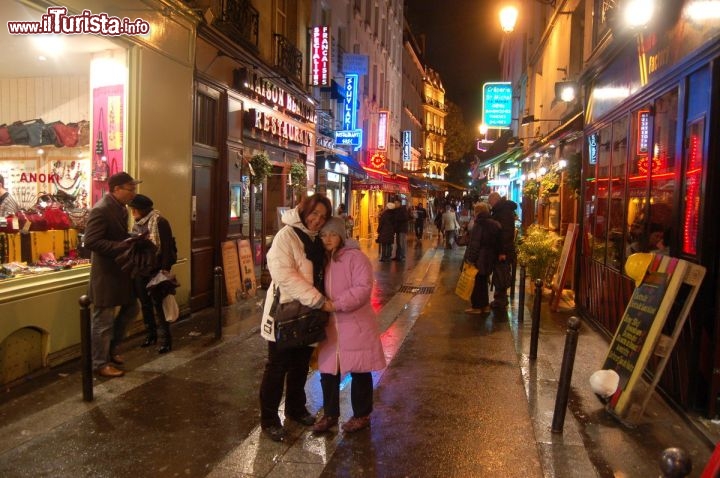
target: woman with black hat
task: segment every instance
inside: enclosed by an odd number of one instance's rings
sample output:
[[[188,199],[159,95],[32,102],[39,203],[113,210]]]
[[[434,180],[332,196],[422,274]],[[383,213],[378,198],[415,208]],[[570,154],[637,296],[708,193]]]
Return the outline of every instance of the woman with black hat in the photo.
[[[156,350],[161,354],[171,351],[172,343],[169,324],[165,317],[162,304],[162,299],[152,296],[148,291],[147,286],[151,279],[160,271],[169,274],[171,268],[175,261],[175,254],[173,250],[173,237],[171,228],[168,220],[161,216],[159,211],[153,208],[153,201],[145,195],[137,194],[129,203],[134,220],[133,233],[144,235],[157,247],[157,267],[150,275],[139,275],[134,278],[136,294],[140,301],[143,318],[146,328],[147,336],[141,347],[148,347],[157,343],[158,339],[158,327],[160,331],[161,346]]]

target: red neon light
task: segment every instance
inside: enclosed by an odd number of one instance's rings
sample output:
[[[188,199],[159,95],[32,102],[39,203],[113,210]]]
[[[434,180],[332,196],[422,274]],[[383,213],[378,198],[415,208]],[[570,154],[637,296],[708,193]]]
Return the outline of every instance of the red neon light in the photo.
[[[683,252],[689,254],[697,255],[697,235],[699,218],[700,198],[700,182],[702,169],[701,166],[702,160],[699,148],[699,139],[697,135],[690,136],[690,144],[688,154],[688,159],[689,165],[694,168],[686,173],[686,191],[684,205],[684,213],[682,245]]]
[[[644,155],[648,153],[649,137],[649,110],[642,110],[638,112],[638,131],[637,146],[636,150],[638,155]]]

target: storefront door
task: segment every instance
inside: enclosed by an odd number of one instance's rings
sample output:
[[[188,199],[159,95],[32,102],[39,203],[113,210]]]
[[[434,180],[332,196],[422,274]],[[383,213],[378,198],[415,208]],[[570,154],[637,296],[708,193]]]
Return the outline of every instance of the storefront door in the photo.
[[[193,311],[213,305],[213,271],[215,263],[215,246],[217,242],[217,223],[213,203],[215,195],[215,184],[214,180],[216,172],[215,159],[194,155],[193,160],[192,189],[191,227],[191,289],[190,306]]]

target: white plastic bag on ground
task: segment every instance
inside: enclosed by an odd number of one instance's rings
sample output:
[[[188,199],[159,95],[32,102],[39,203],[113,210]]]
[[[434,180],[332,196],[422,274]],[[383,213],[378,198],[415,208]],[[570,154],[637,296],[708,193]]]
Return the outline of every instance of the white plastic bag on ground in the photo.
[[[173,322],[177,320],[179,316],[179,307],[175,298],[175,295],[169,294],[163,300],[162,305],[165,318],[166,322]]]
[[[607,398],[613,395],[617,389],[619,382],[619,375],[613,370],[598,370],[592,374],[589,381],[592,389],[594,393],[602,397]]]

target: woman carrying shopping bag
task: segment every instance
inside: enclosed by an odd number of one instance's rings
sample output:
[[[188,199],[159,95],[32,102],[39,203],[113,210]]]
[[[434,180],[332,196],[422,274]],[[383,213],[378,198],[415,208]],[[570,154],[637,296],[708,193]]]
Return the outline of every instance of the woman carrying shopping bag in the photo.
[[[471,307],[464,311],[470,314],[480,314],[490,312],[488,288],[488,277],[493,271],[500,247],[501,237],[500,233],[501,227],[498,222],[490,218],[490,206],[486,203],[479,203],[475,209],[477,213],[464,257],[464,261],[474,265],[478,270],[475,280],[474,288],[470,298]]]

